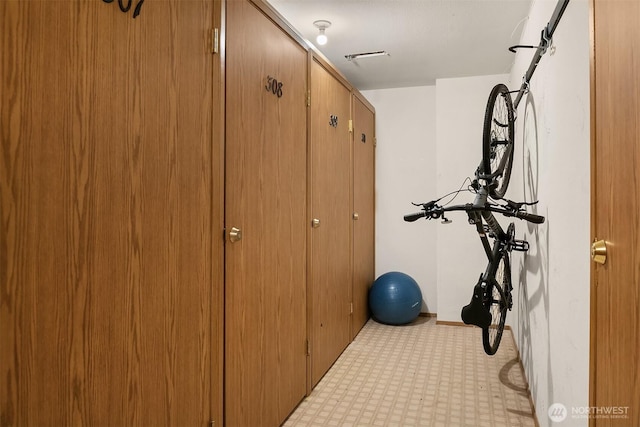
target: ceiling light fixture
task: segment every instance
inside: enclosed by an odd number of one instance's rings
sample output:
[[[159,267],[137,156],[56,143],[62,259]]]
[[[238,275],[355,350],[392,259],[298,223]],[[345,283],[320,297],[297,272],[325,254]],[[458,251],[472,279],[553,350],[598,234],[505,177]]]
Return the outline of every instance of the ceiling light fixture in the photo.
[[[327,28],[331,26],[331,22],[326,20],[318,20],[313,22],[313,25],[317,27],[319,29],[319,33],[317,37],[316,38],[317,43],[320,45],[325,45],[327,42],[327,37],[325,34],[326,27]]]
[[[345,58],[349,61],[353,61],[351,60],[358,59],[367,58],[379,56],[389,56],[389,54],[385,51],[377,51],[373,52],[368,52],[352,54],[345,55]]]

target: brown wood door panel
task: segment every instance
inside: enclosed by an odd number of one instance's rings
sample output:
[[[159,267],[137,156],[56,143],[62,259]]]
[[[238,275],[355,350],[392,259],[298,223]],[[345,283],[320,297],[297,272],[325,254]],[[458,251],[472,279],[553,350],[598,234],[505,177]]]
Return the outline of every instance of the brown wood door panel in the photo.
[[[368,301],[368,291],[375,278],[375,179],[374,175],[375,167],[375,150],[374,113],[355,95],[353,101],[354,120],[353,149],[353,210],[359,217],[353,223],[353,310],[351,340],[355,337],[369,318]]]
[[[242,240],[235,243],[226,242],[225,329],[225,419],[228,426],[279,425],[303,398],[306,390],[306,167],[306,110],[307,52],[248,1],[227,2],[226,91],[226,187],[225,220],[227,234],[233,226],[242,229]],[[269,76],[281,83],[281,96],[268,85]]]
[[[351,233],[350,186],[350,140],[348,124],[350,117],[350,91],[314,59],[311,66],[311,212],[312,218],[320,219],[320,226],[312,230],[311,237],[310,307],[311,363],[311,377],[312,385],[316,384],[350,342],[350,301],[351,294],[350,237]],[[335,116],[335,122],[331,125],[331,116]]]
[[[0,173],[1,216],[0,237],[0,369],[2,373],[0,405],[2,425],[204,425],[211,417],[210,369],[211,343],[212,275],[210,259],[222,253],[212,249],[211,231],[212,163],[212,56],[206,52],[203,37],[212,25],[213,1],[146,2],[136,20],[119,10],[116,3],[92,2],[1,2],[0,21],[2,28],[1,90],[2,150]]]
[[[593,169],[593,237],[607,241],[607,259],[605,265],[595,265],[592,271],[592,320],[591,407],[628,407],[625,419],[591,419],[591,425],[604,426],[640,426],[640,309],[640,222],[637,217],[640,210],[640,152],[638,138],[640,134],[640,65],[638,61],[640,49],[640,4],[636,1],[605,1],[595,0],[593,4],[594,34],[592,103],[594,124]]]

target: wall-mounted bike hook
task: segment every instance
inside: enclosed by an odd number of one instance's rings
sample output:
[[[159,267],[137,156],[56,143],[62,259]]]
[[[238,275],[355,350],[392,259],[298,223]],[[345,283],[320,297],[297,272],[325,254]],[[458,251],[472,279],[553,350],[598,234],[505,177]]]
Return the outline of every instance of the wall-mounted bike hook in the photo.
[[[535,48],[536,50],[529,67],[523,79],[523,83],[521,86],[518,94],[513,102],[513,108],[516,110],[526,90],[534,72],[540,60],[547,50],[552,45],[553,35],[566,8],[570,0],[559,0],[548,24],[542,29],[540,42],[538,46],[516,45],[508,49],[512,52],[515,52],[515,49],[522,48]]]
[[[516,53],[516,49],[528,48],[537,49],[538,47],[539,46],[527,45],[515,45],[510,47],[509,46],[508,50],[513,53]]]

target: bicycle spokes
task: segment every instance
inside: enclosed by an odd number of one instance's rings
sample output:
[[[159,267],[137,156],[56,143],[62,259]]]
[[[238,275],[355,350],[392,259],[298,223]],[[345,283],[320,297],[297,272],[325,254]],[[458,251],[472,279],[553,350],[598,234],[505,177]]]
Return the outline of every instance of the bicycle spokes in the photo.
[[[511,285],[509,259],[509,252],[503,249],[500,253],[497,267],[493,278],[489,278],[489,284],[486,289],[486,299],[485,308],[491,316],[491,320],[489,326],[483,329],[483,344],[485,352],[490,355],[494,355],[499,346],[504,328],[507,310],[510,309],[511,289]]]
[[[514,117],[510,94],[506,86],[498,83],[491,92],[486,106],[483,134],[483,158],[482,162],[483,174],[488,181],[489,192],[492,197],[498,199],[503,197],[508,187],[513,159],[514,123]]]

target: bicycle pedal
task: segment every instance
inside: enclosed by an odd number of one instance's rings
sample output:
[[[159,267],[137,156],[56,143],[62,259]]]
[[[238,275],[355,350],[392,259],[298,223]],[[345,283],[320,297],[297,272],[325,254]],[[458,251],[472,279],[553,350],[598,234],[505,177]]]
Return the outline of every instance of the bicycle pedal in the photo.
[[[525,252],[529,250],[529,244],[527,241],[523,240],[514,239],[510,244],[511,250]]]

